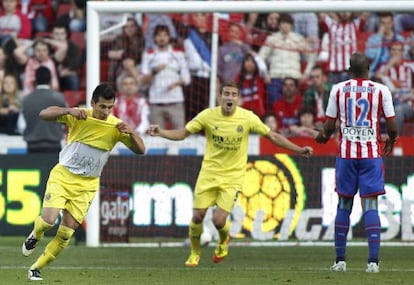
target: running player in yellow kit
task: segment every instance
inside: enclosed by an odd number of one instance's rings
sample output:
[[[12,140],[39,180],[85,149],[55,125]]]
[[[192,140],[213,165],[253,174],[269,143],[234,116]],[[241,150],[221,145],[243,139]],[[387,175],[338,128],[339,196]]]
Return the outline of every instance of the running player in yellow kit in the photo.
[[[310,146],[301,147],[291,142],[280,134],[272,131],[252,112],[237,106],[241,94],[237,84],[233,82],[228,82],[222,86],[218,99],[220,106],[206,109],[186,124],[185,128],[174,130],[160,129],[158,125],[150,125],[149,135],[162,137],[172,140],[182,140],[192,134],[204,131],[206,139],[206,150],[195,188],[193,207],[193,216],[189,226],[189,235],[191,243],[191,253],[185,263],[187,267],[197,267],[200,259],[200,236],[202,232],[202,222],[209,207],[216,205],[213,217],[213,222],[219,233],[219,241],[213,255],[213,262],[218,263],[228,254],[229,230],[230,225],[227,218],[235,203],[238,193],[242,190],[246,170],[249,133],[256,133],[266,137],[277,145],[307,157],[313,154],[313,150]]]
[[[75,230],[82,222],[94,197],[99,188],[99,178],[113,148],[120,141],[137,154],[143,154],[146,150],[142,139],[133,129],[111,114],[111,111],[115,101],[115,91],[109,83],[102,83],[94,90],[91,101],[92,109],[74,108],[68,108],[53,106],[42,110],[39,115],[43,120],[60,122],[66,125],[68,129],[67,145],[63,148],[59,155],[59,162],[51,171],[47,184],[43,202],[42,214],[35,219],[33,230],[22,245],[22,252],[25,257],[31,255],[39,241],[43,238],[45,232],[52,228],[61,210],[63,215],[55,236],[47,245],[44,251],[28,271],[28,279],[33,280],[42,280],[40,270],[55,259],[68,244]]]

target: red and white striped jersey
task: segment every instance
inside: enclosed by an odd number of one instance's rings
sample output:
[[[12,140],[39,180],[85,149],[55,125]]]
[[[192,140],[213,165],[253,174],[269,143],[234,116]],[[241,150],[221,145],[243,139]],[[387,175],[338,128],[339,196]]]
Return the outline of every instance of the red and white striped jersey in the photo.
[[[400,103],[400,99],[404,96],[409,95],[414,87],[414,62],[410,61],[403,60],[400,64],[391,67],[385,74],[386,76],[382,78],[384,84],[388,86],[393,94],[394,103]],[[378,73],[384,73],[385,68],[386,64],[383,64],[379,69]]]
[[[326,113],[326,117],[334,119],[338,119],[340,123],[339,147],[338,156],[342,158],[354,158],[358,159],[367,158],[375,158],[381,156],[380,138],[381,133],[380,126],[380,119],[383,114],[386,119],[395,117],[395,113],[391,94],[388,88],[384,85],[367,79],[359,78],[341,82],[333,86],[331,90]]]
[[[337,22],[328,16],[325,19],[324,23],[325,27],[328,31],[329,39],[329,50],[328,67],[328,71],[335,72],[342,72],[347,70],[349,66],[349,61],[352,54],[357,51],[357,47],[358,37],[360,30],[364,25],[364,23],[359,17],[349,22]]]

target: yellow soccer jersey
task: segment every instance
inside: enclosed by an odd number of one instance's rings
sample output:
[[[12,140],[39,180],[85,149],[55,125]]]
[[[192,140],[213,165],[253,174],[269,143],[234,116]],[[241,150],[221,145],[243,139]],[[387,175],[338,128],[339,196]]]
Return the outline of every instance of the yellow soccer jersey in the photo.
[[[215,177],[219,176],[229,181],[238,182],[243,179],[246,171],[248,140],[249,134],[253,132],[262,135],[268,134],[270,130],[254,113],[245,109],[238,107],[232,116],[223,116],[221,110],[221,106],[204,110],[200,113],[191,121],[187,123],[186,128],[190,133],[195,133],[204,130],[206,138],[206,148],[200,174],[203,175]]]
[[[57,122],[63,123],[67,125],[69,130],[67,141],[68,144],[75,142],[80,142],[95,148],[107,151],[111,151],[117,142],[120,141],[128,147],[132,147],[132,143],[129,134],[122,133],[115,127],[121,120],[112,115],[109,115],[106,121],[96,119],[92,117],[92,108],[87,110],[87,120],[79,120],[70,115],[65,115],[58,118]]]

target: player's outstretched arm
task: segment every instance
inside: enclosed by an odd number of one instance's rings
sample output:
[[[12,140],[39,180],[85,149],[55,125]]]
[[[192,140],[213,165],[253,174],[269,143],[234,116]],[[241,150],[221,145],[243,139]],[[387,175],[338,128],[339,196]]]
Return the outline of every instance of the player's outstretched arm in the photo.
[[[188,129],[182,128],[183,129],[168,130],[162,129],[157,125],[150,125],[148,132],[149,135],[162,137],[167,139],[177,141],[182,140],[189,136],[191,133],[186,130]]]
[[[44,109],[39,113],[39,117],[44,120],[49,121],[56,121],[56,119],[60,116],[69,114],[77,118],[78,119],[86,119],[87,117],[86,111],[83,109],[71,108],[55,106],[51,106],[45,109]]]
[[[306,146],[302,147],[297,145],[286,138],[282,135],[272,131],[270,131],[266,137],[276,145],[277,145],[286,149],[294,152],[303,156],[308,157],[312,155],[313,153],[313,148],[309,146]]]

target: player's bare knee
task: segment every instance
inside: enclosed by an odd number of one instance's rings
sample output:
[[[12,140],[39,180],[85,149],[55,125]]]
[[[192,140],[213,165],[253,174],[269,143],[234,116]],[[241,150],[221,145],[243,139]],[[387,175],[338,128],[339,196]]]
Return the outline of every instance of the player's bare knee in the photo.
[[[193,214],[192,221],[197,224],[202,223],[205,216],[206,211],[196,210],[198,211],[194,211]]]

